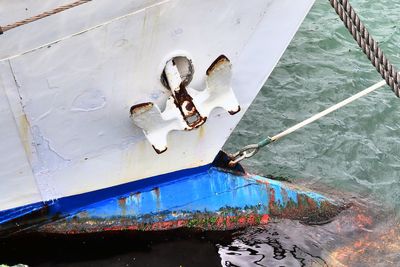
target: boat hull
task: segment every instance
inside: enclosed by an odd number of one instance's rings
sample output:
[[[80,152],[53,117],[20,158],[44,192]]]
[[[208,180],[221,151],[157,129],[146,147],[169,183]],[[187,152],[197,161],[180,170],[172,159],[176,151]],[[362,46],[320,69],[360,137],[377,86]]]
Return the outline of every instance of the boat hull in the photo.
[[[234,170],[219,167],[222,165],[216,162],[206,167],[197,168],[185,173],[176,173],[172,175],[134,182],[125,185],[71,197],[64,198],[44,204],[35,214],[27,215],[18,221],[12,220],[8,222],[9,229],[3,229],[4,234],[18,230],[13,226],[20,223],[19,230],[60,234],[75,234],[125,230],[136,231],[150,231],[169,230],[179,228],[191,228],[199,230],[215,231],[230,230],[253,225],[266,224],[271,219],[280,219],[284,218],[302,221],[309,224],[318,224],[328,222],[337,215],[344,207],[342,203],[289,183],[266,178],[241,172],[239,167]],[[222,158],[218,161],[223,162],[225,158],[221,152]],[[28,221],[32,220],[29,226]]]
[[[6,32],[1,36],[0,63],[0,133],[0,177],[0,212],[21,207],[16,216],[27,211],[22,207],[86,193],[178,171],[205,166],[211,163],[257,94],[287,46],[312,4],[313,0],[258,0],[244,6],[242,1],[190,1],[170,0],[161,1],[94,1]],[[231,87],[242,111],[233,115],[222,109],[213,110],[203,125],[190,131],[173,131],[167,135],[168,149],[162,154],[156,153],[140,127],[135,126],[130,117],[131,106],[152,102],[162,110],[171,93],[159,80],[167,61],[173,56],[184,56],[191,59],[195,71],[189,87],[199,92],[205,88],[207,70],[215,59],[224,54],[232,64]],[[8,1],[0,18],[3,25],[13,22],[37,12],[42,12],[54,7],[55,1]]]

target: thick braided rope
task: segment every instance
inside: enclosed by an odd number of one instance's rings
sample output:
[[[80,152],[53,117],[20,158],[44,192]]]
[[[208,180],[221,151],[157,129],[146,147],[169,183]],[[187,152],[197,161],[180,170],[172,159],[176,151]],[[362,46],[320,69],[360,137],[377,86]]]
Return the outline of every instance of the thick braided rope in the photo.
[[[351,5],[348,0],[329,0],[332,6],[356,41],[376,69],[389,86],[390,86],[397,97],[400,97],[400,73],[398,73],[395,67],[391,64],[382,51],[377,43],[370,34]]]
[[[383,55],[382,52],[375,41],[372,38],[372,42],[368,41],[370,38],[363,38],[362,34],[358,30],[349,16],[347,16],[342,7],[338,6],[337,8],[339,16],[340,16],[358,44],[362,49],[363,51],[371,61],[381,75],[387,82],[392,88],[395,92],[395,80],[392,76],[393,67]]]
[[[91,1],[93,0],[78,0],[78,1],[58,7],[49,11],[40,14],[33,17],[16,22],[15,23],[4,26],[0,26],[0,34],[1,34],[11,29],[28,24],[30,23],[44,18],[64,11],[75,7],[86,3]]]

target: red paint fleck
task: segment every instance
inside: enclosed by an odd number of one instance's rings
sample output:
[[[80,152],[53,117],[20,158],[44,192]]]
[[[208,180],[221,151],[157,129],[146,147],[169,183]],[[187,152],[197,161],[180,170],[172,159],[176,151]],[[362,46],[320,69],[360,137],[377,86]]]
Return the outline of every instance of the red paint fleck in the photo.
[[[188,220],[184,219],[169,221],[165,221],[150,223],[137,223],[113,225],[104,226],[98,225],[88,225],[84,224],[83,226],[79,223],[75,225],[69,225],[69,229],[67,230],[59,228],[47,229],[50,233],[64,233],[72,235],[83,233],[107,232],[118,231],[156,231],[169,230],[183,227],[196,228],[204,230],[229,230],[260,224],[267,224],[269,220],[269,215],[265,214],[264,215],[254,214],[247,214],[249,215],[235,216],[225,216],[198,218],[193,218]],[[210,223],[209,219],[215,219],[214,223]]]
[[[218,217],[216,221],[216,225],[219,229],[220,228],[224,226],[224,218],[222,217]]]
[[[260,222],[262,224],[267,224],[269,221],[269,215],[265,214],[263,215],[262,216]]]
[[[186,220],[178,220],[177,223],[177,227],[183,227],[187,225],[188,221]]]
[[[275,190],[271,187],[270,189],[269,187],[270,195],[269,200],[269,204],[270,208],[273,207],[274,207],[275,203]]]
[[[247,223],[250,225],[254,225],[256,222],[255,215],[251,214],[252,215],[249,215],[247,219]]]
[[[238,222],[240,225],[245,225],[246,223],[246,218],[244,217],[239,217]]]
[[[153,223],[150,228],[152,230],[164,230],[176,228],[176,221],[169,221],[165,222],[161,222]]]

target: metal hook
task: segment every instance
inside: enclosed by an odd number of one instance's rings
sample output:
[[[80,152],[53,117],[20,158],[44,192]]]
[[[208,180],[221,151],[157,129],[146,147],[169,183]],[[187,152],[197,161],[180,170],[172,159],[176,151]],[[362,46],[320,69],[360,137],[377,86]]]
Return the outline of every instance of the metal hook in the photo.
[[[257,144],[253,144],[246,146],[237,152],[237,153],[230,155],[231,159],[230,163],[229,161],[229,166],[232,167],[233,167],[238,163],[244,159],[249,158],[253,156],[259,152],[260,146]]]

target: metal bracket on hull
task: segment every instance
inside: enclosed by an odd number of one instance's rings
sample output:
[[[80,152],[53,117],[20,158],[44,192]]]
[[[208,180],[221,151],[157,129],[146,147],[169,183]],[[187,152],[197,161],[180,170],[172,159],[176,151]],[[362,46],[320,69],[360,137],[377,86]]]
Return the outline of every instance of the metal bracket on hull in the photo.
[[[206,72],[206,88],[202,92],[188,87],[193,75],[193,67],[188,59],[185,65],[186,70],[183,70],[178,61],[182,61],[183,56],[180,59],[174,58],[168,61],[162,75],[163,84],[171,91],[171,95],[167,100],[165,109],[162,113],[158,106],[151,102],[137,104],[133,106],[130,111],[134,124],[142,129],[146,137],[158,154],[162,153],[167,150],[167,136],[170,131],[177,130],[183,130],[190,131],[204,124],[213,109],[220,107],[227,110],[232,116],[241,110],[238,102],[231,87],[232,66],[228,58],[221,54],[211,65]]]

